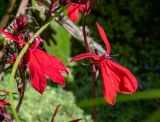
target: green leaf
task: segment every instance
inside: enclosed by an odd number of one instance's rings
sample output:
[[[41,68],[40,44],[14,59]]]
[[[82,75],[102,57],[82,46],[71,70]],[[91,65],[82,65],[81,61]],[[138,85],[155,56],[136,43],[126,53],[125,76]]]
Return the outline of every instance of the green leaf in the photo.
[[[54,31],[51,32],[51,38],[48,39],[46,43],[45,41],[44,47],[45,46],[46,51],[52,55],[54,55],[58,57],[60,59],[65,63],[67,63],[69,59],[70,55],[70,51],[71,45],[70,41],[71,37],[69,33],[63,28],[57,24],[55,23],[54,22],[51,26],[51,27]]]
[[[116,102],[124,102],[133,101],[144,100],[153,99],[160,98],[160,89],[153,89],[155,90],[150,90],[141,92],[137,92],[131,95],[118,95],[117,98]],[[105,98],[96,98],[95,102],[93,99],[86,100],[82,100],[79,104],[79,106],[83,108],[86,107],[90,107],[94,105],[105,105],[106,103],[104,99]]]

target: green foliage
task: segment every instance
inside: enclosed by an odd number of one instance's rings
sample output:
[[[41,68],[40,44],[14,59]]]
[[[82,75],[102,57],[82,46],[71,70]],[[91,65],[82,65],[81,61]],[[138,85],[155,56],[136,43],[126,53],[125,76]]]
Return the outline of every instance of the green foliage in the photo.
[[[50,34],[50,38],[48,38],[48,39],[45,43],[45,48],[47,51],[48,52],[53,55],[57,56],[59,58],[66,64],[68,62],[70,55],[70,39],[71,37],[67,31],[59,25],[55,23],[54,22],[51,26],[52,31],[53,30]]]
[[[3,46],[5,39],[1,34],[0,37],[0,46]]]
[[[155,90],[150,90],[142,92],[137,92],[131,95],[130,94],[128,95],[119,95],[117,96],[117,100],[115,101],[120,102],[125,102],[132,101],[147,100],[160,98],[160,89],[153,89]],[[93,99],[86,99],[88,100],[84,100],[79,103],[79,106],[83,108],[85,107],[89,107],[93,106],[95,102],[94,101]],[[102,105],[106,104],[105,100],[103,99],[105,98],[96,98],[96,106]]]
[[[72,92],[70,91],[66,91],[61,87],[57,87],[52,85],[52,87],[50,86],[47,87],[45,92],[42,96],[29,85],[28,86],[26,90],[24,100],[22,104],[21,108],[19,112],[19,116],[21,120],[21,122],[48,122],[51,120],[53,113],[55,109],[58,105],[61,105],[57,114],[55,118],[55,122],[69,122],[70,120],[82,118],[83,119],[82,122],[92,122],[91,117],[90,115],[84,113],[84,111],[77,106],[75,98]],[[7,91],[7,87],[9,76],[9,74],[5,74],[5,76],[1,82],[1,89],[6,89]],[[18,97],[19,96],[15,95],[16,101],[17,102]],[[16,90],[13,91],[16,92]]]
[[[57,114],[55,118],[55,122],[68,122],[71,120],[79,118],[83,118],[83,122],[91,122],[91,118],[89,115],[85,115],[83,111],[77,106],[72,92],[66,91],[61,88],[49,87],[48,86],[44,94],[42,95],[39,94],[34,90],[30,88],[26,90],[28,91],[26,92],[24,101],[21,109],[19,113],[20,113],[19,115],[22,121],[27,122],[46,122],[50,120],[56,107],[56,106],[61,105]]]
[[[154,111],[156,112],[151,113],[151,114],[147,119],[146,118],[144,122],[159,122],[160,120],[160,116],[159,118],[160,113],[160,109],[158,110]]]

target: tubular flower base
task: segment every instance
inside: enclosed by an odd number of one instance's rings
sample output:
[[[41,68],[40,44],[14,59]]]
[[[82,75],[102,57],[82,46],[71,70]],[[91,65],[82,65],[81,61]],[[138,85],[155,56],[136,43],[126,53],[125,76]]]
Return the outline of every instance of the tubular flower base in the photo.
[[[39,93],[43,94],[44,91],[46,87],[46,76],[47,76],[53,81],[62,85],[63,86],[65,86],[65,80],[61,73],[62,71],[66,72],[67,75],[68,73],[68,72],[66,68],[62,62],[57,58],[53,56],[52,56],[45,52],[39,49],[38,48],[39,43],[40,45],[41,40],[38,36],[33,43],[29,48],[25,55],[24,55],[23,59],[26,64],[28,64],[29,68],[30,76],[32,81],[32,85]],[[0,33],[4,34],[7,38],[16,42],[17,42],[22,45],[26,44],[26,43],[22,38],[18,38],[15,36],[3,30],[0,30]]]
[[[81,54],[75,57],[70,61],[72,62],[78,60],[84,59],[87,58],[92,58],[94,61],[94,63],[99,65],[102,77],[103,83],[103,94],[105,99],[108,104],[113,105],[115,104],[117,92],[125,94],[131,94],[137,90],[138,84],[138,83],[135,77],[129,70],[122,66],[111,60],[110,59],[110,53],[111,47],[110,49],[110,44],[102,27],[97,23],[96,24],[101,37],[105,44],[107,49],[105,55],[101,56],[91,53],[89,53]]]

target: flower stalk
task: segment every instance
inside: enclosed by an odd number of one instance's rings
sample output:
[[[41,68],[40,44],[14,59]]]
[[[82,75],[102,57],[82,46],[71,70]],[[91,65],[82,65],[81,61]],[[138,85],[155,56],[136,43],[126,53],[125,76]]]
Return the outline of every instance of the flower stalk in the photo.
[[[96,74],[97,70],[96,72],[96,67],[93,63],[93,61],[90,57],[90,63],[92,70],[92,88],[93,100],[95,103],[96,95],[96,76],[97,78]],[[86,16],[84,15],[83,25],[83,29],[82,27],[83,31],[82,29],[83,33],[84,43],[87,53],[91,52],[90,51],[89,45],[87,40],[86,29],[85,31],[86,20]],[[97,120],[97,115],[96,112],[97,114],[96,110],[97,112],[96,107],[96,102],[93,107],[93,118],[94,122],[98,121]]]
[[[14,79],[16,72],[18,68],[18,64],[19,64],[22,58],[29,47],[33,42],[37,36],[41,34],[52,22],[55,18],[56,17],[57,17],[71,4],[67,4],[69,5],[64,6],[60,11],[54,14],[50,20],[48,20],[48,22],[43,25],[31,38],[25,45],[17,57],[17,58],[14,64],[13,63],[13,68],[12,68],[10,77],[9,82],[9,100],[11,105],[11,109],[13,113],[13,117],[14,117],[16,122],[19,122],[19,118],[17,114],[16,110],[14,106],[14,98],[12,92],[13,94],[13,87]]]

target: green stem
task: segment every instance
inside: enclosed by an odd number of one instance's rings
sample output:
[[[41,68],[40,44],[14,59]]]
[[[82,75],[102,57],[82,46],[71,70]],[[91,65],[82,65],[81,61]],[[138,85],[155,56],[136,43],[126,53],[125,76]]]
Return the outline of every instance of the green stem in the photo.
[[[159,99],[160,97],[160,89],[154,89],[152,90],[137,92],[131,95],[130,94],[126,95],[118,95],[117,97],[117,101],[116,99],[117,103],[119,103],[133,101],[146,100],[150,100],[151,98],[151,100],[155,99]],[[82,107],[80,108],[85,108],[94,106],[94,105],[98,106],[103,105],[107,105],[107,104],[104,99],[103,97],[99,98],[96,98],[96,102],[93,100],[95,99],[91,99],[83,100],[78,103],[78,106]]]
[[[19,122],[19,119],[16,111],[14,107],[14,100],[12,92],[13,92],[13,85],[14,77],[16,73],[18,66],[18,65],[21,60],[23,56],[27,50],[30,44],[32,44],[32,43],[37,36],[45,29],[46,29],[51,22],[51,21],[47,23],[41,27],[29,41],[28,41],[19,54],[13,66],[10,77],[9,84],[9,99],[11,106],[11,110],[12,108],[13,115],[16,121],[17,122]]]
[[[11,106],[11,107],[13,114],[14,119],[15,117],[16,122],[19,122],[19,120],[16,110],[14,106],[14,100],[12,92],[13,94],[13,85],[14,79],[18,66],[18,65],[22,58],[25,53],[36,37],[41,34],[42,30],[43,31],[51,24],[55,17],[58,17],[65,9],[66,8],[71,4],[67,4],[69,5],[64,6],[61,10],[54,15],[51,20],[50,20],[39,29],[26,44],[21,51],[17,57],[17,58],[13,66],[10,77],[9,84],[9,99]]]

